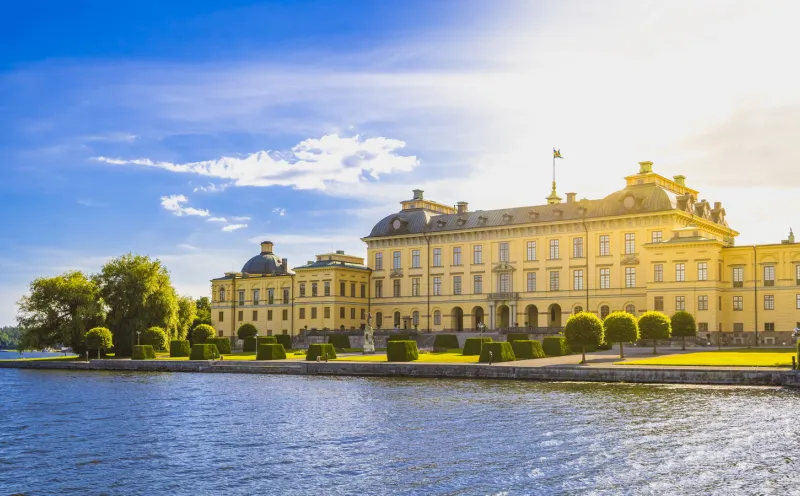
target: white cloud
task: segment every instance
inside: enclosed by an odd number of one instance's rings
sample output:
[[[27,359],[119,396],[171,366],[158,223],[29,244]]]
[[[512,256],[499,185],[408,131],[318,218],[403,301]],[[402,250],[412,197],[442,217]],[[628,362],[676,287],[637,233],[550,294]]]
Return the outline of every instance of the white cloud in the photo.
[[[207,219],[207,222],[219,222],[223,223],[227,222],[227,219],[224,217],[211,217]]]
[[[247,224],[230,224],[225,226],[220,229],[224,232],[230,232],[248,227]]]
[[[381,175],[412,171],[420,163],[415,156],[402,156],[397,153],[407,145],[403,141],[381,137],[363,139],[359,136],[346,137],[330,134],[317,139],[305,139],[287,152],[259,151],[243,158],[223,157],[219,159],[180,164],[156,161],[147,158],[127,160],[99,156],[96,160],[115,165],[136,165],[159,168],[178,173],[190,173],[233,181],[236,186],[288,186],[298,189],[311,189],[326,190],[328,184],[352,184],[379,179]]]
[[[275,213],[276,213],[280,216],[285,216],[286,212],[286,209],[284,208],[273,208],[272,212]]]
[[[231,185],[227,183],[218,185],[213,183],[209,183],[208,186],[201,186],[193,188],[193,192],[206,192],[213,193],[225,191]]]
[[[191,207],[187,207],[183,205],[189,201],[184,195],[171,195],[161,197],[161,205],[167,210],[173,212],[174,215],[179,216],[195,216],[208,217],[210,214],[208,210],[198,209]]]
[[[251,220],[251,217],[245,216],[231,216],[230,219],[232,221],[246,221]]]

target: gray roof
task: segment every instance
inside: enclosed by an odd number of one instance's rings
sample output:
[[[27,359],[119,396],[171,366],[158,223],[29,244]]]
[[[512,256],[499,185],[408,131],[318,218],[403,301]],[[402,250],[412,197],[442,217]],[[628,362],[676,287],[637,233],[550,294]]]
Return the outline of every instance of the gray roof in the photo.
[[[685,210],[722,225],[727,226],[724,220],[724,209],[711,209],[707,202],[698,202],[687,195],[680,196],[653,183],[640,185],[631,185],[602,199],[570,202],[482,211],[474,211],[461,214],[439,214],[421,209],[408,209],[386,216],[375,225],[367,238],[402,235],[407,234],[433,233],[481,228],[575,220],[618,216],[632,214],[676,210]],[[635,200],[634,206],[628,209],[622,202],[628,196],[633,196]],[[398,218],[402,224],[399,229],[394,229],[392,224]]]
[[[371,270],[367,266],[360,264],[356,264],[347,262],[328,260],[323,261],[318,261],[293,268],[296,270],[301,269],[323,268],[328,267],[341,267],[353,269],[364,270]]]

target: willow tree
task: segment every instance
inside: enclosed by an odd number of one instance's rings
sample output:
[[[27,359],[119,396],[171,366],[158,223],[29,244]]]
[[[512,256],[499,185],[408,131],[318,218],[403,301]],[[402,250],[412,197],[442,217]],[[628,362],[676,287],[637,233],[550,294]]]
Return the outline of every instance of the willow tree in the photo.
[[[170,336],[177,334],[178,322],[178,299],[170,281],[169,273],[164,265],[159,261],[146,256],[126,254],[105,264],[96,279],[103,299],[108,308],[107,325],[113,332],[114,346],[117,356],[130,356],[137,339],[136,331],[143,331],[155,325],[169,331]]]
[[[29,284],[30,292],[18,302],[19,313],[17,318],[21,331],[20,342],[23,348],[39,348],[63,344],[69,345],[76,353],[81,353],[85,350],[84,335],[90,329],[103,323],[104,317],[98,287],[94,281],[80,271],[71,271],[54,277],[36,279]]]

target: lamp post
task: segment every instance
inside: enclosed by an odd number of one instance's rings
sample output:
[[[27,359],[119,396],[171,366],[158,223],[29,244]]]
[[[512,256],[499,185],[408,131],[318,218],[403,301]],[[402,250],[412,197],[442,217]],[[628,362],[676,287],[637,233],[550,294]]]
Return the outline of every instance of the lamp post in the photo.
[[[255,345],[256,343],[255,349],[256,355],[258,351],[258,333],[256,332],[254,336],[255,340]]]
[[[480,341],[480,345],[481,355],[482,353],[482,349],[483,343],[482,336],[486,326],[483,322],[481,322],[477,325],[479,332]]]
[[[140,345],[140,339],[141,331],[139,330],[137,330],[137,346]]]

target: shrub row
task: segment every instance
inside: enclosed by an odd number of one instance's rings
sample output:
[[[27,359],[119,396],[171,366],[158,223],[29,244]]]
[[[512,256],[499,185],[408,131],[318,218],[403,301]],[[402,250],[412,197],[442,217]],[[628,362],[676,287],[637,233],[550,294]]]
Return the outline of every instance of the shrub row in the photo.
[[[517,359],[526,359],[545,358],[545,354],[541,342],[534,340],[516,340],[511,342],[512,349]]]
[[[441,334],[435,336],[433,347],[436,349],[456,349],[460,347],[457,335],[447,334]]]
[[[306,357],[306,361],[316,361],[317,357],[319,357],[324,360],[326,353],[327,353],[329,359],[333,359],[336,358],[336,353],[334,348],[332,344],[328,343],[316,344],[310,344],[307,353]]]
[[[332,335],[328,336],[328,343],[332,344],[336,348],[341,349],[350,348],[350,341],[348,335],[342,335],[336,334],[338,335]]]
[[[467,356],[477,356],[481,354],[482,344],[489,343],[493,342],[491,337],[473,337],[471,338],[467,338],[463,349],[462,355]]]
[[[131,359],[134,360],[142,360],[155,359],[156,357],[155,351],[152,345],[135,345],[133,347]]]
[[[194,344],[191,349],[190,360],[210,360],[215,358],[219,358],[219,353],[215,344]]]
[[[283,345],[285,350],[288,350],[292,348],[292,339],[290,335],[286,334],[281,334],[274,336],[276,340],[276,343],[279,344]]]
[[[390,362],[409,362],[418,359],[419,355],[417,344],[414,340],[394,340],[387,343],[387,360]]]
[[[493,363],[511,361],[517,360],[511,343],[507,342],[490,342],[488,343],[484,343],[482,351],[479,358],[479,363],[489,363],[490,361]],[[491,361],[490,358],[490,352],[491,354]]]
[[[405,334],[393,334],[388,337],[387,342],[390,341],[402,341],[409,340],[411,339],[409,335]]]
[[[188,340],[174,340],[170,342],[170,357],[189,357],[191,353],[192,346]]]
[[[277,340],[275,336],[259,336],[257,339],[257,343],[258,345],[267,344],[277,344]]]
[[[564,356],[570,354],[570,348],[565,337],[563,336],[548,336],[543,339],[542,344],[543,350],[546,356]]]
[[[220,354],[231,354],[231,342],[229,338],[223,337],[216,337],[207,339],[206,344],[211,344],[216,345],[217,349]]]
[[[510,343],[514,341],[521,340],[528,340],[530,339],[528,334],[526,333],[508,333],[506,341]]]
[[[269,343],[271,344],[263,344],[259,345],[257,353],[256,360],[275,360],[286,359],[286,352],[284,346],[281,344]]]

